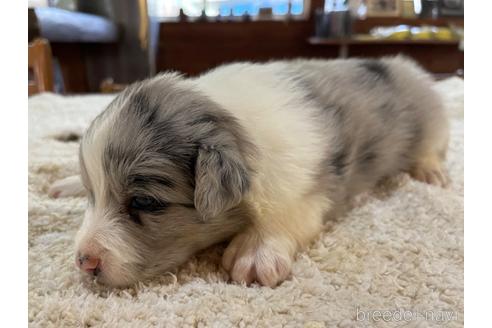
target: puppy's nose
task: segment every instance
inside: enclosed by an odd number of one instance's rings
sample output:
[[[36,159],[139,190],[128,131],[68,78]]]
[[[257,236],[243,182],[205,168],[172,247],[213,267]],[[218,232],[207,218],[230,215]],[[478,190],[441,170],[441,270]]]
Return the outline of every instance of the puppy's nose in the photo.
[[[77,264],[80,269],[88,273],[96,275],[98,274],[99,270],[100,259],[99,258],[87,255],[80,255],[78,258]]]

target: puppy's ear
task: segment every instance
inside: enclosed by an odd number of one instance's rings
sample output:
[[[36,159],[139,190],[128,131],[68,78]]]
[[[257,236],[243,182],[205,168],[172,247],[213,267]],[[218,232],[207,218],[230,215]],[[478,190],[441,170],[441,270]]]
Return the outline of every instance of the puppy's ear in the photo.
[[[248,191],[250,182],[249,173],[245,165],[244,160],[237,149],[225,146],[219,147],[201,145],[203,146],[199,147],[195,170],[195,184],[194,201],[196,209],[200,212],[204,220],[215,217],[240,203],[244,194]]]

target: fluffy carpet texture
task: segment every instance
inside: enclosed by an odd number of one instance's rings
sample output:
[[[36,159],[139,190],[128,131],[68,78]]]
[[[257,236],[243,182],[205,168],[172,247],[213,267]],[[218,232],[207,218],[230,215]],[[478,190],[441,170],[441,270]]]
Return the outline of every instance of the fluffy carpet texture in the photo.
[[[113,96],[92,96],[66,97],[50,94],[42,94],[29,99],[29,325],[35,327],[305,327],[463,327],[463,197],[464,191],[463,168],[463,81],[454,78],[436,83],[436,87],[442,95],[451,118],[451,139],[447,166],[453,182],[449,189],[441,189],[411,180],[405,175],[371,193],[358,197],[355,208],[345,216],[327,223],[324,231],[310,247],[298,255],[294,264],[292,278],[273,289],[255,285],[248,287],[230,283],[227,274],[219,265],[223,246],[216,246],[197,255],[176,271],[126,289],[110,289],[98,285],[79,273],[74,264],[73,236],[81,222],[86,200],[82,198],[50,199],[47,195],[48,186],[57,179],[76,174],[78,143],[73,140],[111,100]]]

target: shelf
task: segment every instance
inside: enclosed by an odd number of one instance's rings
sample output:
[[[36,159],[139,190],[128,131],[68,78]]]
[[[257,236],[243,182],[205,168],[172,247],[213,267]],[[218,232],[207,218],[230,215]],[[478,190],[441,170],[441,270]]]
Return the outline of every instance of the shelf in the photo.
[[[310,37],[307,42],[312,45],[333,45],[337,46],[344,45],[372,45],[370,44],[378,45],[454,45],[458,46],[460,41],[461,40],[402,40],[380,39],[355,38],[341,39],[332,39],[326,38]]]

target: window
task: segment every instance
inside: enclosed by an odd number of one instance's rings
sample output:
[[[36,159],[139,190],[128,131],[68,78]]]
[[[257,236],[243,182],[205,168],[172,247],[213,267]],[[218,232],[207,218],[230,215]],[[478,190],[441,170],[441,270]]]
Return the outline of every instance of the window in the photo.
[[[180,9],[182,9],[185,15],[191,17],[200,17],[203,10],[206,16],[211,17],[223,17],[248,15],[254,17],[260,15],[260,10],[263,12],[271,12],[271,18],[281,17],[289,14],[290,7],[290,14],[294,16],[302,16],[305,11],[305,0],[148,0],[149,16],[159,17],[164,19],[169,18],[175,18],[179,16]]]

